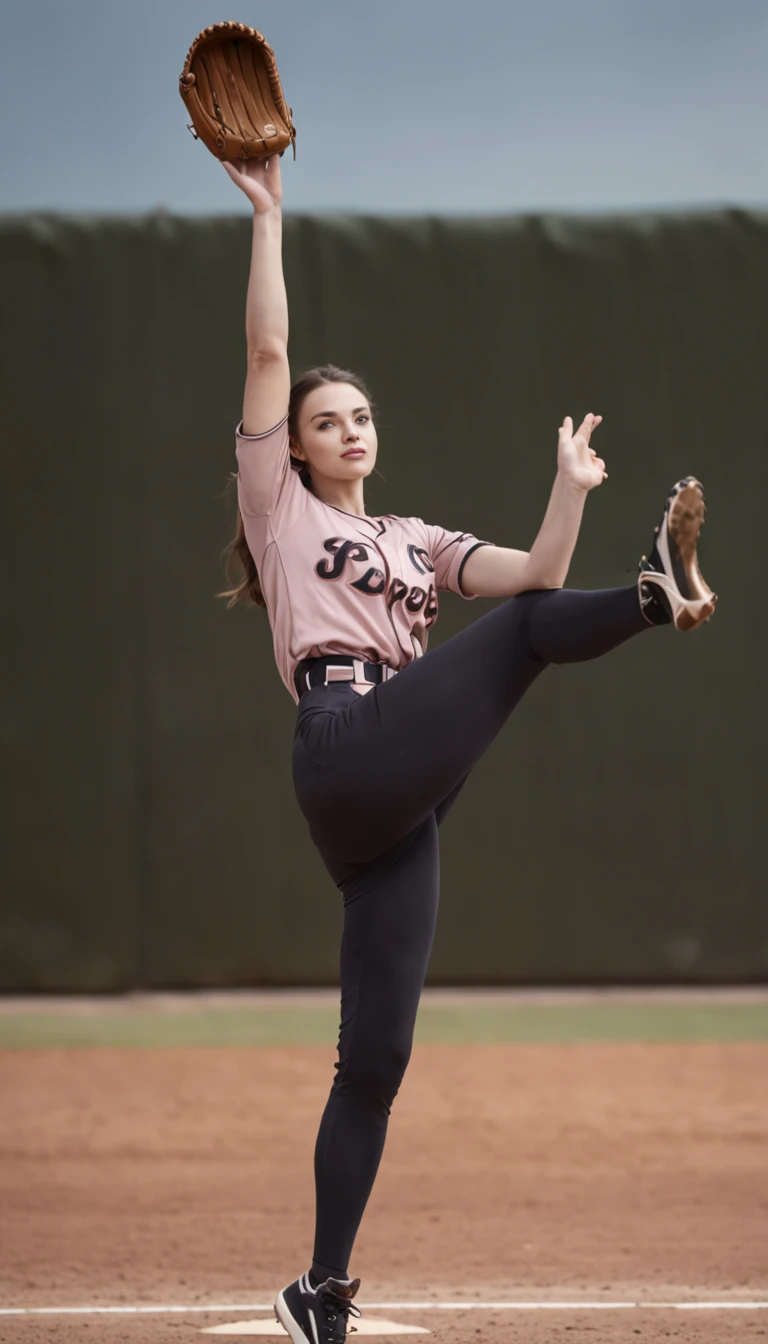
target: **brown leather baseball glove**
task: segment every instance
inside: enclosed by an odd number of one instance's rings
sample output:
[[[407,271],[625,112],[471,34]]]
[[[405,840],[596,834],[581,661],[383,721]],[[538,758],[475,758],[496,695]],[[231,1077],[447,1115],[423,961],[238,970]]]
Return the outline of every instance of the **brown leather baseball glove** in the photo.
[[[210,25],[197,36],[189,50],[179,82],[180,92],[191,118],[190,129],[218,159],[232,161],[281,154],[291,144],[296,158],[295,136],[291,110],[285,102],[273,50],[260,32],[244,24],[228,21]]]

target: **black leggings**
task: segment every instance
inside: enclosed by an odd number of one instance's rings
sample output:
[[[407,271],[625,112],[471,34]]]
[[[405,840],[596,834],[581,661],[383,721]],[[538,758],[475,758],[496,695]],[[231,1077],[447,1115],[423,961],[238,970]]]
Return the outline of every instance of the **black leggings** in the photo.
[[[409,1060],[417,1008],[433,943],[439,891],[438,828],[469,774],[532,682],[549,663],[578,662],[598,657],[648,627],[634,587],[600,591],[549,590],[526,593],[504,602],[454,637],[361,696],[344,682],[308,691],[299,703],[293,754],[293,775],[298,802],[309,823],[311,836],[344,899],[344,927],[341,951],[341,1024],[335,1080],[321,1122],[315,1151],[316,1225],[313,1271],[318,1278],[345,1277],[354,1240],[380,1163],[390,1110]]]

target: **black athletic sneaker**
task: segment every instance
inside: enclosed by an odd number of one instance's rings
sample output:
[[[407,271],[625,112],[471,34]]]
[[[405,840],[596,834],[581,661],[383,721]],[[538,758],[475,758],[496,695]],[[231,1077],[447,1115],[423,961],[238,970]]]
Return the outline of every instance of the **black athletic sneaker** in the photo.
[[[642,610],[652,624],[671,619],[680,631],[690,631],[709,620],[714,611],[717,598],[702,577],[697,560],[697,544],[704,520],[705,510],[703,487],[694,477],[689,476],[677,483],[670,493],[651,553],[641,558],[638,585]]]
[[[278,1294],[274,1307],[276,1318],[283,1326],[295,1344],[341,1344],[346,1339],[350,1314],[359,1317],[361,1313],[351,1302],[360,1287],[360,1280],[343,1281],[330,1278],[313,1291],[307,1273]]]

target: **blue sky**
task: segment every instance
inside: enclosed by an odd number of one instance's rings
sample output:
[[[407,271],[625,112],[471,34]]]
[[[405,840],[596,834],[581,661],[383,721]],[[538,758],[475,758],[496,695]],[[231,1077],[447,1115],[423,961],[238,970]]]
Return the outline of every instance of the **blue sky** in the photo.
[[[472,4],[451,0],[292,0],[276,9],[246,4],[221,13],[202,0],[4,0],[0,88],[5,133],[0,151],[0,208],[7,210],[142,211],[162,206],[179,213],[229,213],[249,208],[217,163],[188,133],[176,82],[188,47],[199,28],[220,18],[237,18],[261,28],[273,46],[298,129],[298,162],[284,160],[285,208],[306,211],[477,213],[552,209],[592,211],[732,204],[768,206],[768,5],[762,0],[480,0]]]

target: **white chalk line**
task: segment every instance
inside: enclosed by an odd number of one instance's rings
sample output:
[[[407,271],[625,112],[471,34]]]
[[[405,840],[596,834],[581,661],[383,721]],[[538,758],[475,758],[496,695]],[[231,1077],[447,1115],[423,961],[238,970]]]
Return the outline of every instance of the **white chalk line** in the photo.
[[[516,1301],[488,1302],[389,1302],[360,1304],[362,1310],[429,1311],[436,1310],[528,1311],[625,1310],[761,1310],[768,1309],[768,1300],[732,1301],[660,1302],[610,1301],[593,1302],[587,1301],[557,1302]],[[17,1317],[67,1315],[146,1315],[216,1313],[226,1314],[259,1311],[272,1311],[273,1303],[247,1303],[243,1304],[150,1305],[17,1308],[0,1308],[0,1317]]]

